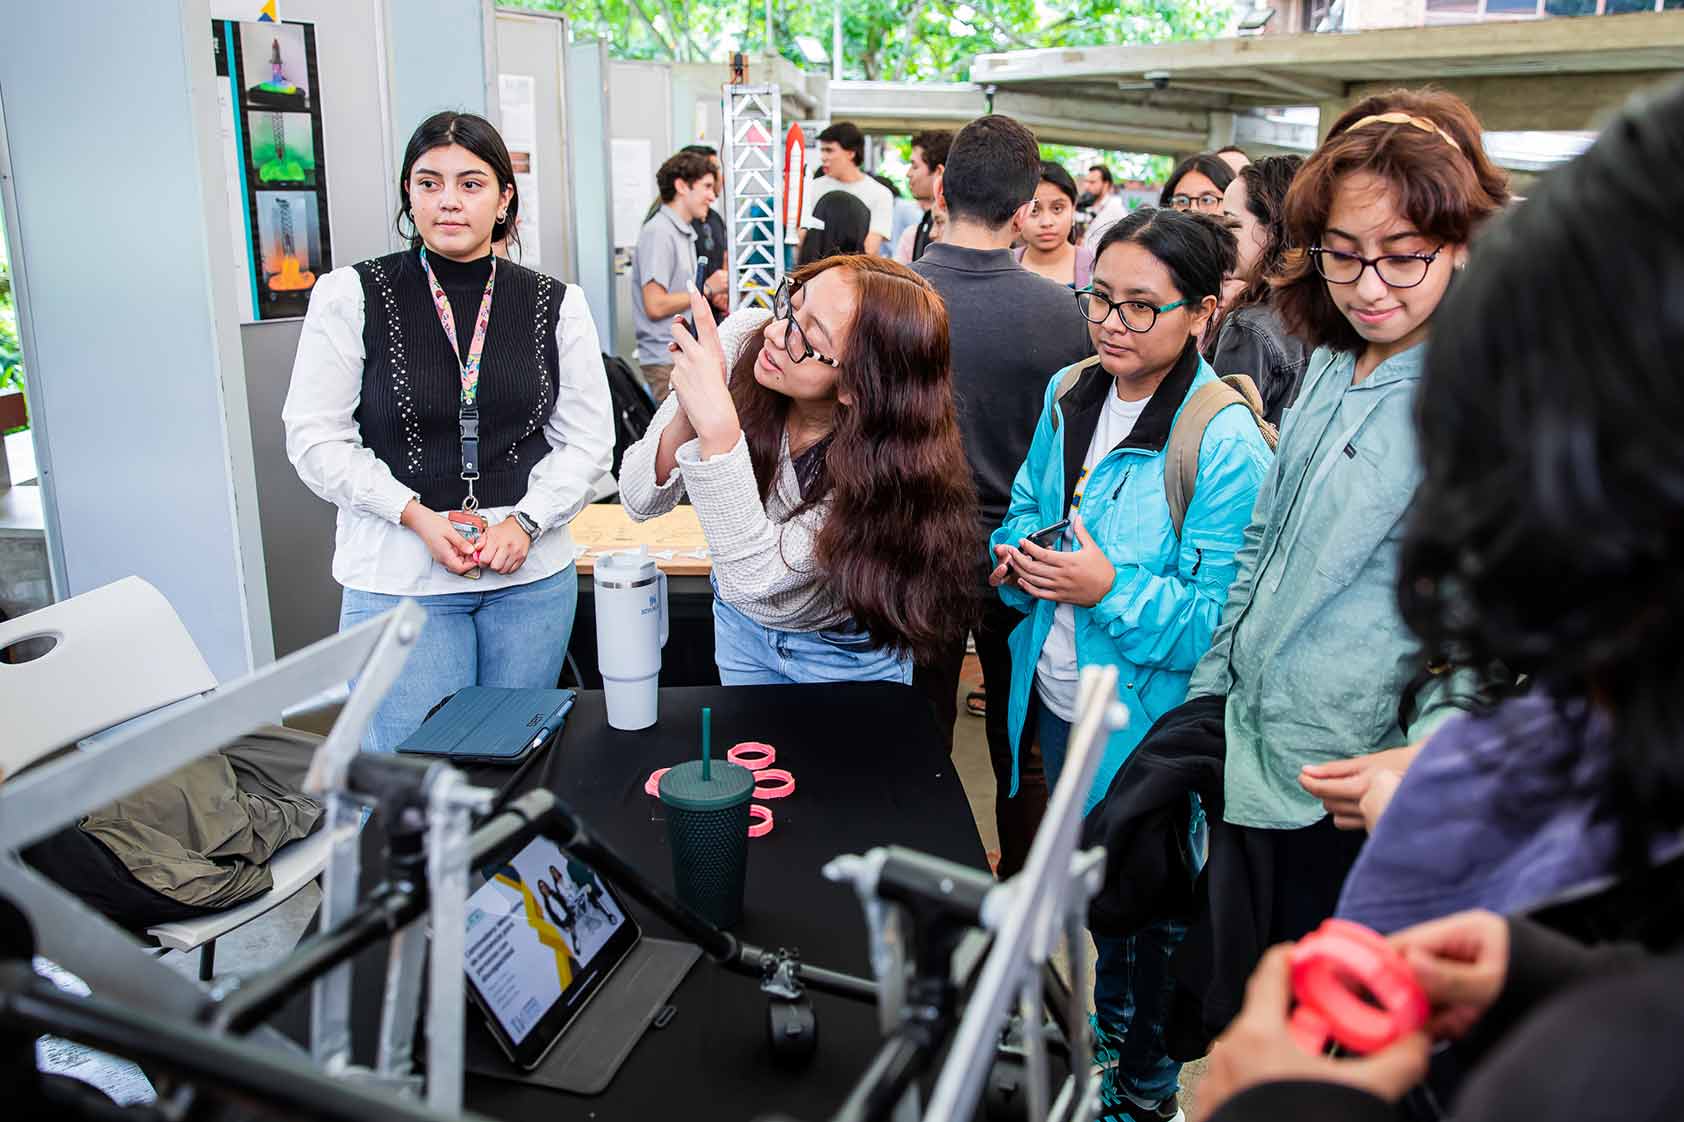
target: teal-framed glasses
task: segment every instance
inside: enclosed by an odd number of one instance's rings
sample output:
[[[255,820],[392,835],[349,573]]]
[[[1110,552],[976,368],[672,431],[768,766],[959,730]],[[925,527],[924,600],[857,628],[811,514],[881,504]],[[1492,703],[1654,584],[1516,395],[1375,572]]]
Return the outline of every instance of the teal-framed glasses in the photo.
[[[1107,297],[1090,289],[1082,289],[1075,293],[1078,309],[1085,319],[1091,323],[1102,324],[1116,310],[1120,321],[1127,330],[1137,333],[1148,333],[1154,326],[1159,315],[1189,304],[1185,298],[1160,306],[1137,300],[1113,301]]]

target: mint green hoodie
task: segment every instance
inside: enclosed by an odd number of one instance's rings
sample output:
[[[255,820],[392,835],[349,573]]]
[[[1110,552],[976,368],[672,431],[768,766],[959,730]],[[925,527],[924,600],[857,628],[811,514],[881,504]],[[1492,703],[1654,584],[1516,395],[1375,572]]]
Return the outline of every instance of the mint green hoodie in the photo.
[[[1210,649],[1193,672],[1187,696],[1226,695],[1225,820],[1243,826],[1289,829],[1312,825],[1326,815],[1323,805],[1298,784],[1300,768],[1403,745],[1421,737],[1454,711],[1445,680],[1435,678],[1417,700],[1415,718],[1407,730],[1397,724],[1400,694],[1423,665],[1420,647],[1400,618],[1395,591],[1404,513],[1421,476],[1411,411],[1424,360],[1424,344],[1383,361],[1361,384],[1352,384],[1355,356],[1321,348],[1311,358],[1302,393],[1287,416],[1273,463],[1265,478],[1236,560],[1238,568]]]

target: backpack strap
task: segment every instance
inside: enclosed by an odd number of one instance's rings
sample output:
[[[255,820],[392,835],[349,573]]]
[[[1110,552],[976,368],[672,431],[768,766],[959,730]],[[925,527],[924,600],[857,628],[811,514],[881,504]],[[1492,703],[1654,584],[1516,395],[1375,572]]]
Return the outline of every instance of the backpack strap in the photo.
[[[1180,538],[1186,511],[1194,495],[1203,435],[1212,419],[1225,408],[1235,404],[1242,404],[1251,412],[1261,434],[1272,451],[1278,442],[1278,429],[1264,419],[1261,397],[1252,379],[1245,374],[1235,374],[1207,383],[1192,394],[1174,424],[1167,442],[1165,456],[1165,491],[1176,538]]]
[[[1101,359],[1096,355],[1071,366],[1059,380],[1054,395],[1054,405],[1058,403],[1075,388],[1083,375],[1089,370],[1100,363]],[[1054,431],[1058,429],[1059,422],[1059,413],[1055,410],[1052,418]]]

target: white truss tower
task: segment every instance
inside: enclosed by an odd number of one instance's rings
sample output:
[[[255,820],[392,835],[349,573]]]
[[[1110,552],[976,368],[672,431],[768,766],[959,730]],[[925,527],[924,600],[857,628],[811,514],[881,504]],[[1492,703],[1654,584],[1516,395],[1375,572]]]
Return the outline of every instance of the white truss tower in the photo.
[[[724,160],[726,179],[725,209],[727,217],[731,310],[749,305],[770,308],[784,273],[783,172],[783,143],[780,94],[777,85],[729,85],[725,87]]]

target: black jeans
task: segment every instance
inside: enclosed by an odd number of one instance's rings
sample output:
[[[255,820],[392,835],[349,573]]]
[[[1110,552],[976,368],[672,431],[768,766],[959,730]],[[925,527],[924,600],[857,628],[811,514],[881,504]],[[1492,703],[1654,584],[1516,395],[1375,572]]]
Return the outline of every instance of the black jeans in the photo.
[[[1019,789],[1016,797],[1010,797],[1012,753],[1006,718],[1012,675],[1009,634],[1025,616],[1004,604],[992,588],[984,590],[975,637],[986,699],[985,731],[996,784],[995,818],[1000,840],[1000,857],[997,872],[1002,879],[1021,870],[1046,805],[1047,787],[1038,758],[1026,750],[1019,766]],[[940,661],[915,667],[913,684],[927,695],[936,713],[938,727],[950,744],[957,715],[957,691],[966,651],[964,640],[960,638]]]

